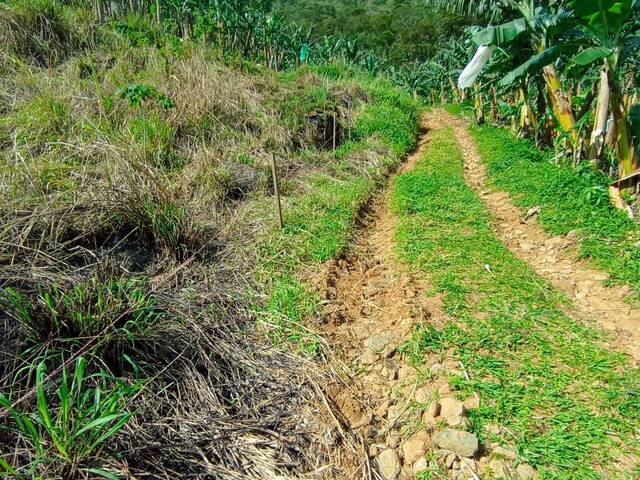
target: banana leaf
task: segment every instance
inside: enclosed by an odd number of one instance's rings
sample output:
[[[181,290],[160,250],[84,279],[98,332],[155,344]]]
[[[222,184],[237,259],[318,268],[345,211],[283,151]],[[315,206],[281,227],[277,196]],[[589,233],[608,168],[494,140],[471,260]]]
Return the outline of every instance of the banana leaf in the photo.
[[[472,36],[472,42],[478,46],[486,45],[489,46],[504,46],[511,42],[527,30],[527,24],[526,19],[521,18],[501,25],[489,27],[479,32]]]
[[[513,84],[520,79],[526,76],[539,72],[546,66],[555,62],[559,57],[575,50],[578,45],[571,43],[566,43],[562,45],[556,45],[545,50],[539,54],[535,55],[519,66],[507,74],[499,83],[500,86],[508,86]]]
[[[571,63],[573,63],[581,66],[585,66],[590,65],[614,53],[613,49],[605,47],[590,47],[583,50],[572,58]]]

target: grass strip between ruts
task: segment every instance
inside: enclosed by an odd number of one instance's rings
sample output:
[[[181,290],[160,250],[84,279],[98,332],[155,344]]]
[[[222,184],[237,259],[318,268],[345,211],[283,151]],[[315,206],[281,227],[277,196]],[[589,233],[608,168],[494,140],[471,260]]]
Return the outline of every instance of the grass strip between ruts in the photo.
[[[614,478],[637,478],[638,471],[619,471],[615,464],[624,456],[637,455],[640,420],[640,375],[624,355],[604,348],[604,334],[594,327],[586,326],[563,313],[566,299],[548,285],[496,238],[491,229],[487,209],[482,201],[463,179],[463,161],[451,128],[432,132],[432,141],[414,170],[398,177],[392,187],[392,205],[400,217],[396,240],[400,255],[411,267],[423,272],[436,291],[443,295],[446,311],[456,319],[440,330],[427,326],[416,331],[404,350],[419,364],[424,354],[451,351],[463,362],[471,378],[455,377],[450,379],[452,386],[466,396],[472,391],[478,392],[482,400],[481,407],[470,412],[471,427],[481,438],[517,445],[522,458],[536,467],[542,478],[565,479],[603,478],[608,471]],[[501,438],[487,432],[487,424],[498,424],[510,435]]]

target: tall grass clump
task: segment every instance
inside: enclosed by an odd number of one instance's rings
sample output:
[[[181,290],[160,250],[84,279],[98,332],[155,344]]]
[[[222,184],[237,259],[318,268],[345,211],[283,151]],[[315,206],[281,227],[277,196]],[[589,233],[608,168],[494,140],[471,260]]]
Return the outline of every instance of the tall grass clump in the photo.
[[[21,467],[15,469],[4,459],[0,459],[0,473],[18,478],[50,478],[58,472],[65,479],[85,478],[91,474],[104,478],[118,478],[107,471],[90,466],[85,462],[106,447],[106,442],[127,424],[133,413],[126,407],[133,395],[140,390],[140,383],[129,384],[120,381],[103,372],[91,373],[87,371],[87,360],[79,355],[71,368],[64,363],[61,368],[61,374],[55,385],[51,385],[52,378],[48,375],[45,361],[36,366],[35,385],[36,409],[29,411],[20,405],[16,406],[0,391],[0,406],[14,421],[25,445],[17,448],[15,452],[25,461]]]
[[[54,65],[82,46],[86,45],[88,38],[79,34],[78,23],[82,18],[81,16],[71,17],[69,9],[59,0],[10,0],[8,4],[0,5],[0,42],[2,49],[3,63],[8,60],[7,55],[14,55],[35,63],[40,66],[46,67]],[[94,19],[85,17],[84,21],[94,24]]]

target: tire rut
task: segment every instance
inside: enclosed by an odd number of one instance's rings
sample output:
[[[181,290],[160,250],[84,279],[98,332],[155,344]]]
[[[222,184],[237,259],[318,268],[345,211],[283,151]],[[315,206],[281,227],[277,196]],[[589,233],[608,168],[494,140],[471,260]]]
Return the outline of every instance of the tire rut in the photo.
[[[443,110],[435,110],[427,116],[427,125],[436,128],[452,127],[464,159],[464,174],[466,182],[479,194],[488,207],[493,219],[493,229],[497,237],[521,259],[526,262],[542,277],[557,289],[568,295],[575,305],[573,314],[587,321],[594,319],[613,337],[609,343],[612,347],[624,350],[633,357],[636,362],[640,361],[640,311],[631,307],[624,299],[632,292],[629,287],[620,286],[608,287],[602,283],[610,277],[605,272],[591,268],[586,262],[579,259],[577,253],[577,237],[573,232],[564,236],[549,237],[535,220],[522,213],[512,202],[507,193],[492,189],[487,180],[486,169],[481,160],[475,141],[468,132],[465,121]]]
[[[328,262],[314,283],[321,293],[324,314],[315,328],[326,340],[331,350],[329,365],[341,382],[325,385],[324,390],[343,429],[359,437],[363,447],[362,458],[346,457],[337,462],[336,478],[394,479],[413,479],[416,472],[429,468],[441,468],[450,479],[478,478],[477,470],[484,465],[478,454],[475,459],[457,455],[450,451],[437,450],[433,440],[436,433],[445,427],[464,430],[467,424],[465,409],[479,407],[479,399],[476,395],[462,402],[454,398],[447,381],[450,375],[463,374],[465,368],[447,352],[427,356],[419,367],[413,367],[399,349],[419,324],[429,323],[439,328],[452,319],[444,313],[440,297],[428,294],[430,289],[424,280],[408,271],[396,257],[394,238],[398,221],[390,206],[386,189],[374,199],[351,253],[342,258]],[[426,133],[421,136],[417,149],[400,168],[396,176],[413,168],[422,155],[430,137]],[[429,463],[425,455],[433,451],[437,458]]]

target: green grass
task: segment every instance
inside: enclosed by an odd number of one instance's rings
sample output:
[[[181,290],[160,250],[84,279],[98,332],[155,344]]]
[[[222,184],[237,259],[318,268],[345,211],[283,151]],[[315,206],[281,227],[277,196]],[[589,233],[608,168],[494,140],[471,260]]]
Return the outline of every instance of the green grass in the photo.
[[[0,407],[5,408],[14,420],[25,441],[35,453],[29,473],[35,478],[42,478],[36,473],[38,468],[50,469],[55,465],[64,465],[66,476],[73,478],[82,473],[92,473],[98,478],[119,478],[114,475],[101,469],[80,466],[83,462],[104,447],[104,443],[124,427],[133,415],[127,408],[130,398],[142,388],[142,384],[136,382],[130,385],[102,372],[90,374],[87,371],[87,363],[84,357],[77,357],[72,374],[66,364],[62,369],[62,374],[54,394],[49,391],[45,361],[39,364],[36,373],[36,385],[37,411],[33,413],[24,413],[13,407],[10,401],[0,392]],[[5,460],[0,458],[0,472],[9,475],[18,473]],[[22,474],[14,478],[25,478]]]
[[[640,250],[637,245],[640,240],[640,227],[623,213],[611,206],[608,199],[607,189],[610,179],[586,163],[574,168],[568,164],[557,164],[552,161],[551,154],[536,149],[529,141],[515,138],[504,130],[485,126],[472,128],[471,132],[477,142],[479,151],[487,167],[490,181],[499,189],[508,192],[512,197],[515,204],[525,210],[533,206],[541,206],[541,211],[538,218],[545,231],[553,235],[563,235],[574,229],[581,239],[580,254],[584,257],[592,259],[596,266],[607,271],[614,282],[627,284],[633,287],[637,296],[640,292]]]
[[[406,93],[401,92],[385,81],[359,78],[358,82],[368,89],[374,101],[360,106],[354,128],[354,141],[340,147],[329,159],[328,166],[332,174],[314,173],[308,177],[305,191],[295,193],[283,199],[285,228],[281,231],[272,227],[263,239],[260,246],[260,267],[263,289],[269,292],[266,307],[259,309],[277,327],[272,331],[276,340],[291,342],[301,351],[312,355],[317,352],[318,339],[300,324],[317,310],[318,300],[310,287],[299,281],[299,274],[303,268],[310,268],[338,255],[347,247],[353,231],[357,214],[389,171],[415,144],[418,129],[417,106]],[[346,167],[352,157],[363,149],[384,149],[386,154],[376,153],[379,162],[366,168]]]
[[[427,326],[415,332],[404,351],[418,364],[426,353],[452,351],[464,364],[471,378],[455,377],[451,379],[452,387],[464,396],[475,390],[482,396],[481,407],[470,412],[471,427],[481,438],[516,444],[523,459],[536,467],[544,479],[588,479],[605,477],[599,468],[613,469],[613,478],[637,478],[638,472],[616,472],[613,463],[619,454],[637,454],[640,411],[640,371],[629,366],[626,356],[601,347],[605,336],[594,327],[581,324],[563,313],[566,299],[555,291],[496,239],[490,227],[488,213],[483,202],[463,181],[462,160],[451,129],[432,133],[432,142],[414,170],[397,178],[392,187],[392,205],[400,217],[397,238],[399,253],[408,264],[424,273],[437,292],[443,295],[445,308],[456,320],[440,330]],[[485,430],[486,424],[499,424],[512,434],[497,438]]]

